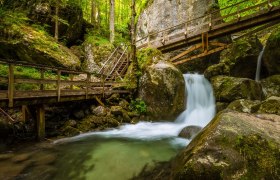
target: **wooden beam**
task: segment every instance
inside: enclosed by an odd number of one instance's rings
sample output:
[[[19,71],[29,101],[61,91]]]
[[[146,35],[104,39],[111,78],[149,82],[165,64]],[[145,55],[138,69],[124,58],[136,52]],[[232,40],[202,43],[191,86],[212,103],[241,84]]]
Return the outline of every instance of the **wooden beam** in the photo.
[[[36,107],[36,114],[37,130],[37,139],[39,140],[43,140],[45,137],[45,110],[43,105],[40,105]]]
[[[13,107],[14,90],[14,66],[13,64],[9,64],[8,82],[8,97],[9,101],[8,105],[9,107]]]
[[[175,65],[178,65],[186,62],[191,60],[199,58],[204,57],[206,56],[222,50],[226,48],[226,46],[224,47],[220,47],[207,51],[195,56],[190,57],[180,61],[172,63]]]
[[[186,55],[192,51],[193,51],[202,47],[202,44],[197,44],[199,45],[196,45],[190,48],[176,56],[172,58],[171,59],[170,61],[172,62]]]
[[[60,102],[60,98],[61,90],[60,88],[61,84],[61,72],[59,69],[57,72],[57,101]]]

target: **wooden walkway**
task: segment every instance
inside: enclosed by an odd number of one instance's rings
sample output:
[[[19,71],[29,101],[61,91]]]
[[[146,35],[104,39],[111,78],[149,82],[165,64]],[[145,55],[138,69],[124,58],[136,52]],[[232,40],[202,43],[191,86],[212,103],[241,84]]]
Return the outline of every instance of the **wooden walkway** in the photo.
[[[220,51],[227,48],[227,44],[222,43],[215,41],[215,39],[229,35],[262,25],[269,26],[280,22],[280,0],[264,0],[257,4],[252,3],[251,0],[246,0],[241,2],[207,14],[166,29],[162,30],[158,32],[152,33],[145,37],[138,40],[136,44],[138,48],[152,47],[157,48],[164,53],[183,48],[191,47],[184,52],[171,59],[175,65],[181,64],[187,61],[206,56],[213,53]],[[184,57],[195,50],[200,50],[201,53],[193,56]]]
[[[56,68],[23,63],[4,61],[6,62],[0,61],[0,62],[7,70],[7,77],[0,77],[0,107],[15,107],[24,105],[45,104],[57,103],[61,102],[83,100],[94,99],[98,96],[104,96],[116,93],[129,93],[129,90],[122,90],[117,87],[124,87],[126,83],[118,82],[114,79],[106,79],[108,75],[106,74],[91,74],[86,72],[74,71]],[[26,78],[18,76],[15,72],[17,67],[26,67],[31,68],[41,75],[37,78]],[[28,90],[21,90],[20,86],[32,85],[36,89]],[[126,68],[122,68],[123,73]]]

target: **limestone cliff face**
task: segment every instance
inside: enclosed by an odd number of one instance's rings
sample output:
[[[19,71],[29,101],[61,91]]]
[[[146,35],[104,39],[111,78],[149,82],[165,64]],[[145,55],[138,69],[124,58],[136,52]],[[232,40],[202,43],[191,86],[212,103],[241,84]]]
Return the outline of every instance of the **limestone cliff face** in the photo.
[[[142,12],[142,13],[139,17],[137,27],[137,39],[140,39],[146,36],[150,33],[152,33],[174,26],[192,19],[198,17],[205,15],[211,8],[215,4],[216,0],[154,0],[152,4]],[[184,30],[186,26],[182,26],[173,31],[169,31],[168,34],[176,33],[176,32]],[[193,24],[188,27],[189,29],[192,26],[198,24]],[[160,38],[158,37],[153,37],[153,39]]]

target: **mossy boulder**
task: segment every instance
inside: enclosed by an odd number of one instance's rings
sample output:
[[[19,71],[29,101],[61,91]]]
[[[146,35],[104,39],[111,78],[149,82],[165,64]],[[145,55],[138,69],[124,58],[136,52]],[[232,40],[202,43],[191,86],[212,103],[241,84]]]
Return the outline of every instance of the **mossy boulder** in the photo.
[[[62,135],[67,136],[75,136],[80,134],[80,131],[76,128],[69,126],[63,126],[65,127],[61,128],[61,131]]]
[[[280,74],[280,27],[279,27],[275,29],[275,30],[270,36],[267,41],[263,57],[263,62],[265,67],[270,75]]]
[[[261,80],[261,84],[263,88],[264,93],[267,98],[273,96],[280,96],[280,75],[274,75],[269,77],[265,79],[263,79]]]
[[[115,119],[111,117],[100,117],[92,115],[89,115],[78,123],[77,128],[78,129],[83,132],[87,132],[93,130],[102,130],[106,128],[108,128],[117,127],[119,124],[119,122]]]
[[[256,106],[258,106],[261,102],[257,100],[256,101],[245,99],[238,99],[240,100],[236,100],[230,103],[227,107],[229,109],[241,112],[248,113],[253,113],[255,111],[254,108]]]
[[[280,122],[280,116],[264,114],[258,117],[246,113],[230,112],[224,112],[218,114],[206,128],[194,138],[194,140],[181,152],[169,162],[160,164],[155,168],[147,172],[142,173],[138,179],[181,179],[200,180],[207,179],[211,180],[224,179],[278,179],[280,175],[280,163],[279,159],[280,153],[280,131],[276,127]]]
[[[8,13],[8,15],[2,20],[3,22],[0,27],[0,58],[7,59],[13,59],[11,60],[40,64],[52,66],[58,66],[73,69],[79,69],[80,65],[80,60],[66,47],[60,44],[58,44],[54,38],[50,36],[45,32],[38,29],[34,27],[29,26],[23,22],[11,24],[10,21],[16,21],[17,14],[13,13]]]
[[[264,97],[261,85],[255,81],[247,78],[240,78],[225,76],[216,76],[211,78],[211,83],[213,87],[215,96],[217,101],[224,102],[230,102],[239,99],[260,100]]]
[[[147,114],[153,118],[151,119],[158,119],[165,120],[169,119],[170,120],[176,116],[185,109],[185,84],[183,76],[181,72],[175,67],[171,64],[165,61],[161,61],[157,63],[147,67],[144,71],[143,75],[140,77],[139,88],[139,92],[138,97],[144,101],[147,107]]]
[[[257,63],[258,57],[262,49],[262,45],[259,40],[255,37],[249,37],[251,38],[246,38],[240,39],[232,43],[226,50],[222,51],[219,64],[214,65],[207,68],[204,74],[209,79],[214,76],[221,75],[229,75],[235,77],[241,77],[254,79],[255,77]]]
[[[258,110],[258,113],[264,113],[275,114],[280,115],[280,97],[274,96],[272,96],[270,97],[261,103]]]
[[[202,127],[196,126],[188,126],[184,128],[180,131],[180,132],[178,136],[181,137],[188,139],[192,139],[201,131]]]

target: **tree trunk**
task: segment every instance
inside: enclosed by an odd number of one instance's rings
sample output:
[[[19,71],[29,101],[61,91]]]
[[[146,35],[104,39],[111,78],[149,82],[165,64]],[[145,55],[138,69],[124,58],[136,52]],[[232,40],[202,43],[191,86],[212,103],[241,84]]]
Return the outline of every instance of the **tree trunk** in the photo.
[[[131,34],[130,32],[131,36],[131,60],[134,66],[133,65],[134,72],[135,70],[135,73],[138,68],[136,57],[136,30],[135,25],[136,27],[135,20],[136,15],[135,4],[135,0],[132,0],[131,9]]]
[[[59,27],[58,23],[59,23],[58,19],[59,11],[59,1],[58,0],[56,1],[55,14],[55,35],[54,36],[57,41],[58,41]]]
[[[110,42],[112,43],[114,42],[115,34],[115,30],[114,26],[115,20],[115,12],[114,14],[115,8],[115,0],[110,0]]]
[[[91,23],[94,24],[96,23],[96,5],[95,0],[91,0]]]

